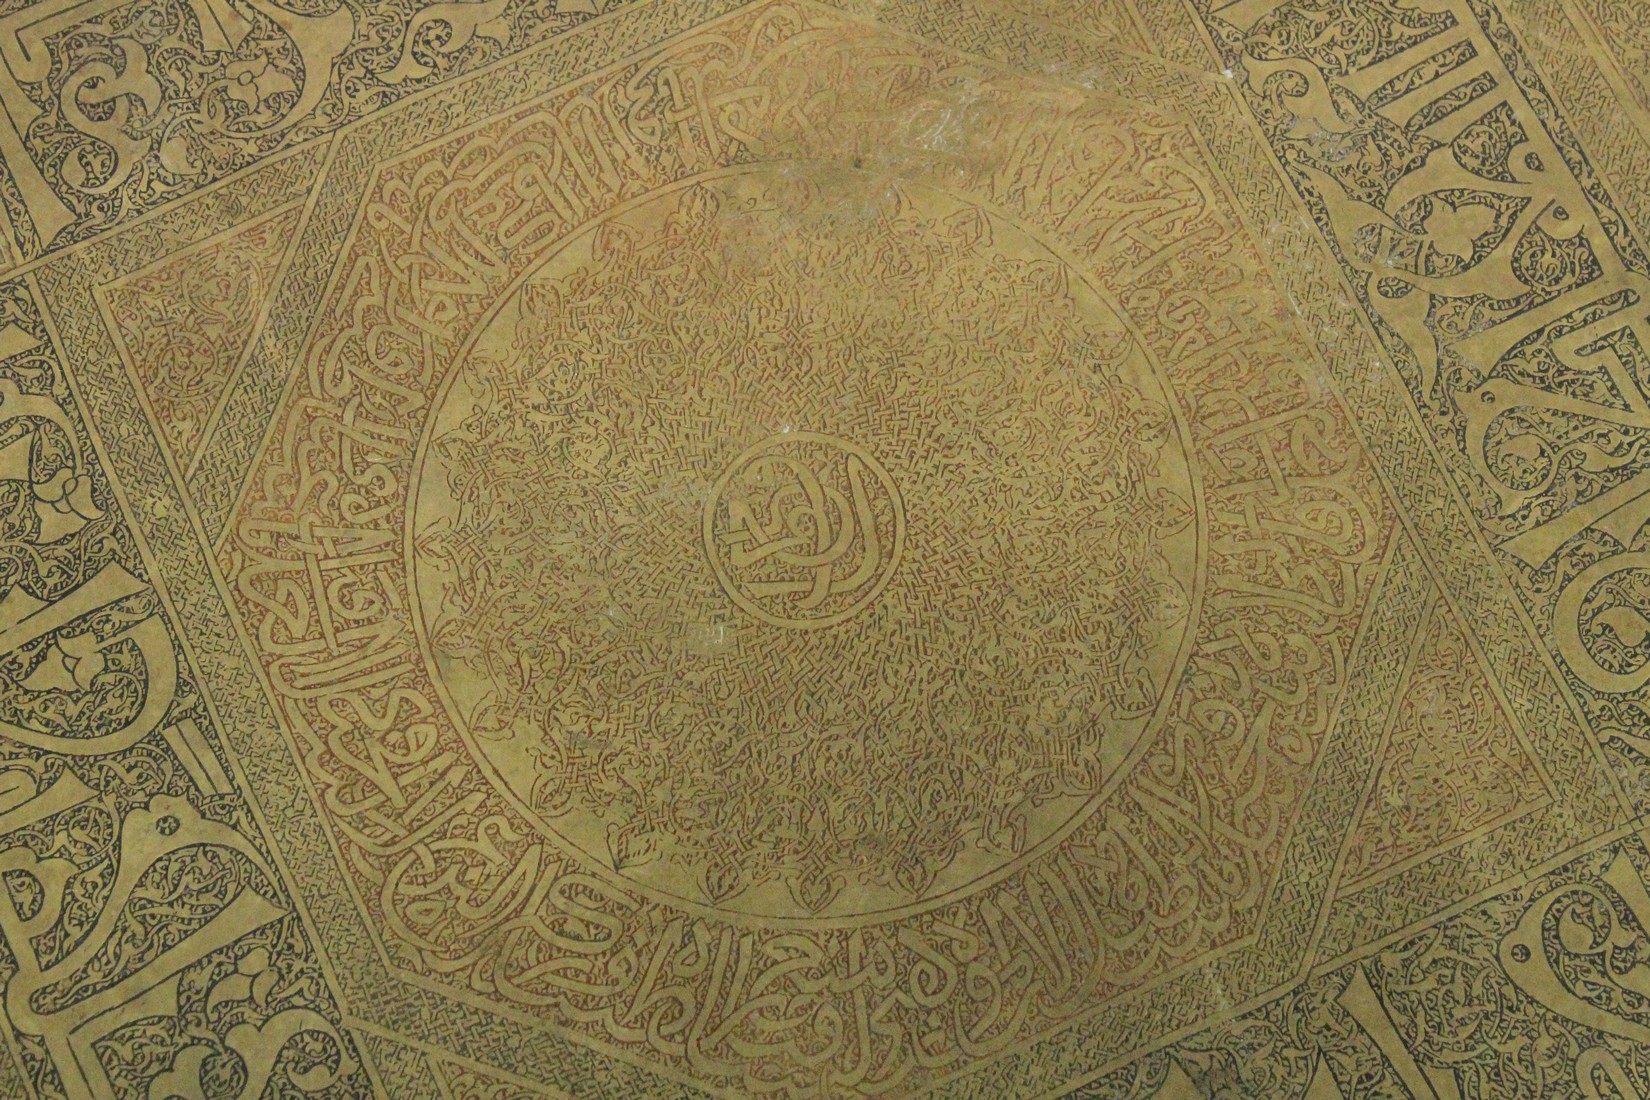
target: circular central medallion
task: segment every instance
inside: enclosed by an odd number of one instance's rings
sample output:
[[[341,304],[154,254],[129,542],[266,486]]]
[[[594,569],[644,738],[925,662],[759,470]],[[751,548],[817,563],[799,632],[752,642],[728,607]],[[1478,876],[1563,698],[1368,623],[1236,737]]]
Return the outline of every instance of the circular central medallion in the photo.
[[[905,530],[904,504],[889,472],[869,451],[826,434],[808,431],[785,431],[765,439],[738,455],[707,496],[703,522],[703,539],[708,560],[728,597],[747,613],[770,625],[802,628],[832,626],[854,616],[870,605],[892,577],[903,549]]]
[[[738,169],[643,197],[569,238],[505,294],[448,371],[419,447],[408,535],[420,634],[436,688],[491,780],[587,867],[663,900],[765,922],[864,922],[940,903],[1007,873],[1097,805],[1145,742],[1183,659],[1201,557],[1193,472],[1173,405],[1122,319],[1081,275],[1021,227],[946,193],[833,166],[794,163]]]

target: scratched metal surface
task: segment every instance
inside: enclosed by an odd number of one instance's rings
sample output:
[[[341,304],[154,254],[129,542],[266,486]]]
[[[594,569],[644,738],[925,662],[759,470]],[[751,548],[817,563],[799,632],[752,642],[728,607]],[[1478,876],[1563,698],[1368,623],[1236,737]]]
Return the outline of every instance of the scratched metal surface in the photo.
[[[1650,454],[1650,36],[1628,0],[13,0],[0,19],[0,1095],[78,1099],[579,1097],[1640,1098],[1650,1086]]]

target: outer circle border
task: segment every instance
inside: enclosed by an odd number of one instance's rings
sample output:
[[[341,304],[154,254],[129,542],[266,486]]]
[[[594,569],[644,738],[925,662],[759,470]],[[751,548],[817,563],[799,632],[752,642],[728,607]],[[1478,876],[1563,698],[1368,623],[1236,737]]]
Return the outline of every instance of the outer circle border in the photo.
[[[1034,846],[965,884],[915,902],[863,913],[825,917],[757,915],[723,907],[637,883],[558,831],[516,795],[477,745],[436,670],[431,642],[421,613],[409,615],[422,665],[435,696],[490,787],[530,825],[579,866],[625,894],[646,899],[720,926],[810,933],[896,924],[960,901],[1003,882],[1059,847],[1117,788],[1132,771],[1166,721],[1196,646],[1197,626],[1205,609],[1209,538],[1203,472],[1177,389],[1129,313],[1069,250],[983,195],[956,191],[925,179],[908,181],[976,207],[1027,235],[1082,281],[1125,327],[1164,397],[1190,481],[1195,547],[1187,620],[1163,694],[1144,731],[1104,785]],[[560,252],[604,222],[655,200],[658,196],[711,180],[784,165],[829,164],[841,168],[841,161],[819,157],[778,156],[745,163],[720,165],[691,173],[618,203],[570,228],[528,266],[496,291],[493,302],[476,320],[451,357],[454,363],[464,360],[506,301]],[[413,441],[413,461],[404,498],[402,549],[405,576],[416,586],[413,524],[433,417],[426,419]],[[439,405],[453,372],[443,369],[431,406]]]

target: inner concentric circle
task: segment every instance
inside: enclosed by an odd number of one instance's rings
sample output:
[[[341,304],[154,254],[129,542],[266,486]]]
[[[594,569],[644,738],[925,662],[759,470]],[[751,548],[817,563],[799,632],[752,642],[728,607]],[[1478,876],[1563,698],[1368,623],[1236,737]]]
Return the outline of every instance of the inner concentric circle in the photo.
[[[857,920],[896,914],[973,888],[1029,853],[1098,802],[1147,734],[1185,653],[1200,538],[1183,435],[1167,395],[1120,318],[1080,276],[1022,228],[953,196],[836,167],[790,164],[745,168],[647,197],[572,238],[501,301],[447,377],[420,446],[408,545],[427,660],[447,705],[489,774],[553,836],[601,872],[676,902],[767,920]]]
[[[703,521],[703,540],[707,559],[730,600],[755,618],[770,625],[801,628],[822,627],[838,624],[868,607],[890,580],[903,551],[905,521],[903,500],[891,475],[870,451],[832,436],[812,431],[782,431],[752,446],[735,458],[707,495]]]

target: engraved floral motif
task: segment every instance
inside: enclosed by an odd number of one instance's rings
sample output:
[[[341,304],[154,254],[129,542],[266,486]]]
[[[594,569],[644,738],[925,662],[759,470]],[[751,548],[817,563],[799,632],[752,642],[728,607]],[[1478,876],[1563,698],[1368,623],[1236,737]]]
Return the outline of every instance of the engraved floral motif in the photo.
[[[102,291],[116,322],[128,363],[149,402],[158,428],[181,468],[188,470],[226,387],[256,328],[285,250],[298,223],[298,210],[289,208],[272,217],[254,222],[200,248],[188,249]]]
[[[1034,846],[1111,779],[1158,704],[1188,614],[1196,536],[1174,421],[1121,324],[1067,269],[1006,223],[931,192],[844,172],[816,180],[803,167],[734,174],[607,222],[553,259],[483,333],[437,414],[415,513],[419,581],[435,660],[463,718],[506,782],[600,862],[688,899],[786,915],[857,913],[915,900],[963,881]]]
[[[0,17],[0,157],[12,173],[0,189],[23,254],[31,256],[99,232],[245,167],[279,149],[335,129],[414,91],[570,28],[623,0],[236,0],[44,1]]]
[[[1542,800],[1544,794],[1534,761],[1516,733],[1451,610],[1436,598],[1417,635],[1412,669],[1401,688],[1389,740],[1367,805],[1355,829],[1343,863],[1343,889],[1355,889],[1366,879],[1451,840],[1457,840]]]

